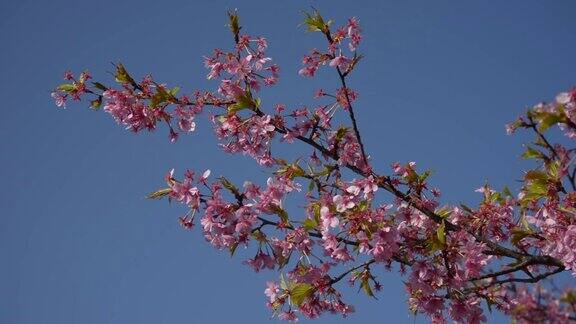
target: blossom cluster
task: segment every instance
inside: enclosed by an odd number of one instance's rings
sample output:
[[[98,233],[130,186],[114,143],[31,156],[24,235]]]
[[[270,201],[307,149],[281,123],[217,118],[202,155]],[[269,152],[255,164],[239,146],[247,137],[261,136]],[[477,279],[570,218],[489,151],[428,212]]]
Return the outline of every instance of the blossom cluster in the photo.
[[[135,81],[126,70],[122,64],[117,64],[115,78],[119,84],[119,88],[108,87],[98,82],[92,82],[92,88],[86,83],[91,77],[87,71],[81,73],[77,80],[70,71],[65,73],[64,79],[70,82],[61,85],[51,94],[57,106],[65,106],[66,100],[70,97],[75,100],[81,100],[82,96],[93,95],[97,97],[89,103],[93,109],[100,109],[103,105],[103,110],[111,115],[117,123],[123,125],[130,131],[137,132],[143,130],[154,131],[159,122],[165,122],[169,127],[170,140],[175,141],[178,137],[178,130],[185,132],[191,132],[195,130],[196,124],[194,120],[196,115],[200,114],[205,103],[218,104],[218,100],[208,93],[195,92],[194,97],[196,101],[191,101],[188,96],[177,96],[179,88],[168,89],[166,85],[156,83],[150,75],[146,76],[139,82]],[[172,111],[168,108],[172,106],[176,106]],[[176,120],[177,127],[171,123]]]
[[[51,92],[51,97],[54,99],[56,106],[64,108],[66,107],[66,101],[70,98],[76,101],[80,100],[81,96],[89,91],[85,83],[92,78],[90,73],[87,71],[81,72],[77,79],[76,79],[71,71],[65,71],[63,78],[70,83],[65,83],[59,86],[55,91]]]
[[[573,130],[576,128],[576,87],[571,90],[559,93],[553,102],[547,103],[540,103],[531,108],[526,118],[520,117],[515,121],[506,125],[506,130],[508,134],[512,134],[517,129],[523,127],[531,127],[536,124],[543,132],[553,125],[557,125],[563,131],[565,135],[571,139],[576,139],[576,131]]]
[[[318,32],[327,40],[327,50],[311,50],[304,58],[300,75],[313,78],[320,66],[329,65],[341,84],[333,91],[318,90],[314,97],[324,103],[314,106],[301,105],[291,108],[282,103],[266,106],[256,94],[264,87],[277,85],[279,69],[266,54],[268,40],[242,33],[236,12],[229,15],[234,42],[233,50],[217,49],[204,59],[208,79],[219,81],[215,91],[196,91],[191,95],[178,95],[179,89],[155,82],[151,75],[136,81],[121,64],[116,65],[116,88],[92,81],[88,71],[75,78],[69,71],[65,75],[66,82],[51,93],[58,106],[65,106],[66,100],[92,96],[91,106],[95,109],[101,107],[118,122],[133,132],[156,129],[159,122],[167,124],[173,142],[181,132],[192,132],[196,129],[197,116],[207,109],[220,147],[227,153],[250,155],[271,174],[263,184],[248,180],[240,186],[223,177],[214,178],[208,169],[199,176],[189,170],[179,179],[172,170],[165,177],[167,187],[150,194],[150,198],[167,198],[182,204],[188,211],[178,219],[184,229],[192,229],[198,224],[207,242],[215,248],[235,254],[240,245],[248,254],[243,263],[256,272],[271,270],[281,272],[278,282],[267,282],[265,292],[268,306],[279,319],[295,321],[301,316],[314,319],[327,312],[348,316],[355,308],[345,302],[338,285],[343,280],[373,298],[383,287],[378,272],[398,269],[405,284],[408,305],[413,312],[425,314],[432,323],[479,323],[487,321],[483,302],[521,322],[542,321],[565,323],[575,320],[576,294],[569,286],[559,292],[543,280],[568,269],[576,277],[576,170],[572,148],[550,142],[545,131],[556,125],[571,139],[576,138],[576,89],[560,93],[553,103],[537,105],[506,128],[510,134],[521,127],[534,132],[537,139],[527,147],[523,157],[537,161],[537,167],[525,172],[518,195],[507,188],[497,191],[487,184],[477,189],[482,201],[475,207],[442,204],[440,190],[429,184],[430,171],[419,171],[415,162],[392,164],[390,174],[378,174],[364,148],[354,112],[358,93],[347,86],[346,79],[363,57],[357,51],[362,38],[357,18],[350,18],[345,25],[335,29],[317,11],[306,15],[305,24],[309,31]],[[306,144],[311,148],[292,161],[271,148],[277,142]],[[303,209],[298,218],[291,211],[289,198],[300,195]],[[350,121],[349,125],[335,125],[339,108]],[[387,192],[393,199],[381,199]]]

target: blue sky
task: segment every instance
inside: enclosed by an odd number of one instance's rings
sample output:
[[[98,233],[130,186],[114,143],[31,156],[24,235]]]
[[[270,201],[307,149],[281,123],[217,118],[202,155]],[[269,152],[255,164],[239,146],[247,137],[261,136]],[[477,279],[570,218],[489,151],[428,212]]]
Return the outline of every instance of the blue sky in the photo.
[[[239,8],[243,27],[248,33],[268,37],[270,54],[282,69],[279,86],[261,93],[265,106],[283,102],[291,105],[314,104],[312,96],[316,88],[334,89],[337,81],[330,70],[311,81],[297,76],[301,56],[313,47],[324,47],[321,37],[299,29],[300,10],[315,6],[339,25],[350,16],[359,17],[365,38],[360,49],[366,56],[349,83],[360,95],[356,110],[367,148],[379,171],[387,172],[392,161],[416,161],[419,167],[435,170],[432,182],[442,190],[444,202],[474,204],[480,198],[473,190],[488,181],[496,187],[516,186],[522,170],[530,166],[518,158],[525,135],[506,137],[503,125],[521,114],[525,106],[553,98],[557,93],[576,84],[574,74],[576,51],[575,1],[406,1],[366,2],[361,6],[354,1],[161,1],[1,1],[0,5],[0,91],[2,102],[0,125],[0,207],[0,258],[0,323],[15,323],[270,323],[263,293],[266,280],[278,278],[276,273],[254,274],[237,259],[216,251],[206,244],[198,230],[183,232],[175,221],[182,211],[177,205],[143,199],[147,193],[162,186],[163,174],[170,169],[212,169],[213,175],[225,175],[238,182],[248,179],[265,180],[267,176],[247,157],[226,155],[218,149],[207,119],[200,119],[197,132],[169,144],[166,130],[135,136],[116,125],[108,114],[91,111],[82,104],[57,110],[48,94],[60,82],[63,71],[89,69],[97,79],[110,80],[111,62],[122,61],[136,77],[151,72],[156,79],[186,90],[215,88],[216,83],[207,81],[201,59],[214,48],[231,46],[229,32],[225,27],[227,9]],[[393,274],[382,274],[384,289],[375,302],[352,290],[346,299],[356,304],[357,312],[346,323],[414,322],[408,314],[400,276]],[[326,316],[317,323],[333,323],[341,318]],[[304,148],[294,144],[290,153]],[[496,315],[491,321],[504,321]]]

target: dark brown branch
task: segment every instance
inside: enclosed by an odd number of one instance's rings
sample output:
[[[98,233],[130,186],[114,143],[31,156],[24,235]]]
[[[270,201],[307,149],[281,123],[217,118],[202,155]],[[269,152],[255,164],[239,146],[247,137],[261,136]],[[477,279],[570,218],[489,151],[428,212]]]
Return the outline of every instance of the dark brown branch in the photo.
[[[369,266],[375,262],[376,262],[375,259],[372,259],[368,261],[363,263],[362,264],[352,268],[341,274],[337,277],[331,279],[330,281],[330,285],[334,284],[338,282],[344,278],[347,275],[352,272],[361,268],[369,267]]]
[[[499,280],[496,281],[491,283],[488,287],[493,285],[497,285],[501,284],[518,282],[527,283],[535,283],[550,276],[561,272],[565,270],[565,266],[562,266],[558,267],[553,271],[548,272],[535,276],[532,278],[511,278]]]
[[[505,270],[503,270],[496,272],[491,273],[477,277],[471,278],[467,281],[475,281],[490,278],[494,278],[503,275],[521,270],[528,266],[532,264],[533,260],[532,262],[530,259],[516,265]]]
[[[484,290],[496,285],[500,285],[508,283],[535,283],[548,277],[561,272],[565,270],[565,266],[561,266],[553,271],[547,272],[531,278],[511,278],[494,281],[486,285],[477,287],[470,288],[463,291],[464,294],[472,292],[476,292]]]

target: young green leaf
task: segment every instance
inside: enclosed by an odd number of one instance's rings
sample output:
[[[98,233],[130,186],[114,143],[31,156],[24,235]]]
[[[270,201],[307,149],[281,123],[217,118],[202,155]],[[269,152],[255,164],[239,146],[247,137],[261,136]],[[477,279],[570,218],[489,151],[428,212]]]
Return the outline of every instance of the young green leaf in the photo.
[[[229,248],[229,249],[231,256],[232,257],[233,257],[237,249],[238,245],[238,243],[233,243]]]
[[[288,288],[287,281],[285,279],[284,274],[280,274],[280,288],[283,290],[288,290]]]
[[[149,199],[160,199],[169,194],[173,191],[172,190],[171,188],[164,188],[166,189],[161,189],[149,194],[147,197]]]
[[[90,103],[91,108],[95,109],[96,110],[100,108],[102,103],[102,96],[98,96],[98,98],[91,101],[91,105]]]
[[[66,92],[72,92],[76,90],[76,86],[72,84],[63,84],[57,87],[58,90]]]
[[[364,291],[369,297],[375,297],[373,292],[370,286],[368,278],[364,279],[363,279],[361,283],[361,287]]]
[[[236,11],[230,11],[228,12],[229,20],[229,25],[230,29],[235,36],[239,34],[241,28],[239,25],[239,17]]]
[[[525,159],[538,158],[543,158],[544,156],[544,154],[537,150],[529,146],[526,146],[526,151],[520,156]]]
[[[297,283],[291,287],[289,295],[290,295],[290,300],[292,304],[298,307],[303,303],[305,299],[311,295],[314,291],[314,287],[312,285],[305,283]]]
[[[131,76],[130,76],[125,68],[122,63],[118,63],[116,66],[116,70],[115,79],[118,83],[125,84],[135,84],[135,82]]]
[[[559,115],[555,113],[547,113],[541,120],[539,126],[539,131],[544,133],[547,129],[561,121],[561,119]]]
[[[446,242],[446,238],[445,229],[446,223],[443,221],[441,225],[439,226],[437,230],[437,234],[438,242],[444,247]]]
[[[318,225],[318,222],[314,219],[306,219],[303,223],[303,227],[308,231],[315,229]]]
[[[324,21],[318,10],[314,10],[312,14],[304,12],[305,16],[304,24],[307,26],[307,30],[310,32],[325,32],[332,22],[333,21],[324,22]]]

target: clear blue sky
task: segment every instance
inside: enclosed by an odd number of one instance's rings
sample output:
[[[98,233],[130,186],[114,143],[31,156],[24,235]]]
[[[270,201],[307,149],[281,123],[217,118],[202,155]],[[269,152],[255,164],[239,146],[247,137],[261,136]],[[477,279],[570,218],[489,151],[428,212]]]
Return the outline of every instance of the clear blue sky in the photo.
[[[173,166],[178,170],[211,168],[214,175],[227,175],[236,181],[267,178],[250,159],[241,156],[231,157],[219,151],[206,118],[199,121],[198,131],[170,145],[166,130],[134,136],[115,124],[108,114],[90,111],[83,105],[72,105],[65,111],[55,108],[48,93],[59,81],[64,70],[90,69],[97,79],[109,80],[110,62],[122,61],[137,76],[150,72],[155,78],[186,90],[215,87],[215,83],[206,81],[201,58],[214,48],[231,45],[224,12],[238,7],[245,30],[269,38],[271,55],[282,68],[279,86],[262,94],[264,103],[313,104],[313,90],[318,87],[329,89],[337,84],[333,74],[323,73],[314,81],[297,76],[301,56],[313,46],[324,46],[318,34],[307,34],[299,27],[300,11],[313,5],[340,24],[351,15],[359,17],[366,38],[361,48],[366,57],[349,83],[361,93],[356,110],[367,148],[381,172],[393,161],[417,161],[418,166],[435,170],[432,182],[442,189],[445,202],[474,204],[480,198],[472,191],[488,180],[496,186],[514,185],[527,164],[518,159],[525,136],[506,137],[503,125],[518,116],[527,105],[553,98],[557,92],[575,85],[576,51],[576,1],[561,1],[405,1],[367,2],[317,1],[22,1],[0,1],[0,88],[2,111],[0,122],[0,258],[0,323],[270,323],[264,295],[265,281],[276,278],[277,273],[254,274],[236,258],[217,252],[205,243],[199,231],[183,232],[175,221],[183,210],[169,203],[144,200],[145,194],[161,186],[164,173]],[[347,323],[412,323],[404,304],[405,296],[399,275],[384,274],[384,291],[376,302],[353,292],[347,297],[359,310]],[[341,318],[327,316],[317,323],[333,323]]]

